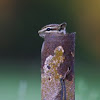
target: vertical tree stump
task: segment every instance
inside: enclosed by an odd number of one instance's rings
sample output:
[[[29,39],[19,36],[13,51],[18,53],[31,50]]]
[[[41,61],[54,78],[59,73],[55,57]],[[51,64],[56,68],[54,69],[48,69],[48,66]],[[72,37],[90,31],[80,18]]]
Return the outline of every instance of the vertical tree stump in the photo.
[[[64,77],[66,78],[64,78],[66,93],[66,100],[75,100],[75,92],[74,75],[74,63],[75,47],[75,33],[71,33],[69,34],[64,35],[58,34],[47,34],[45,37],[41,52],[41,97],[42,95],[41,100],[65,100],[63,95],[62,94],[63,90],[64,91],[62,88],[61,82],[60,80]],[[67,74],[65,73],[68,72]],[[62,98],[64,99],[61,99]]]

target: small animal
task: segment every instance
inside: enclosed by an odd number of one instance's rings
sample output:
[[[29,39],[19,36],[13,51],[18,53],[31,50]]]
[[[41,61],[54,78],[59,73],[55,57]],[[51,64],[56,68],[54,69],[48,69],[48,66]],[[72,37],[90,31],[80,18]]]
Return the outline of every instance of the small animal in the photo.
[[[67,23],[64,22],[60,24],[50,24],[43,27],[42,29],[38,31],[40,37],[44,38],[46,34],[52,34],[50,33],[57,34],[64,34],[62,35],[66,34],[66,27]]]

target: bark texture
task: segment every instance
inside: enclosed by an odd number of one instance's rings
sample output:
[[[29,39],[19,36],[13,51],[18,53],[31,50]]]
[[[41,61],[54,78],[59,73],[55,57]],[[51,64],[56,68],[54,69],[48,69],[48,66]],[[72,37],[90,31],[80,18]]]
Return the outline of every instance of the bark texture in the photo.
[[[75,94],[74,75],[74,65],[75,49],[75,33],[72,33],[64,35],[58,34],[49,34],[45,37],[41,52],[41,93],[42,91],[41,96],[42,94],[41,100],[61,100],[61,86],[60,79],[63,77],[65,77],[64,82],[65,80],[66,90],[66,100],[75,100]],[[67,74],[65,73],[68,72]],[[66,78],[65,76],[66,74]]]

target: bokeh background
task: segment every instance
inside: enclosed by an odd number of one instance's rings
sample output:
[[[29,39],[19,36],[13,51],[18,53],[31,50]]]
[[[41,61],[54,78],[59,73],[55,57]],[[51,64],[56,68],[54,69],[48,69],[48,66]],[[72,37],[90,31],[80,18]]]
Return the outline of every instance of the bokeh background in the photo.
[[[0,100],[40,100],[41,98],[41,85],[40,71],[41,61],[41,52],[40,52],[43,39],[39,37],[37,31],[42,27],[45,25],[53,23],[58,23],[67,22],[68,26],[67,27],[67,31],[70,32],[76,32],[76,45],[75,68],[75,96],[76,100],[100,100],[100,0],[45,0],[15,0],[0,0]]]

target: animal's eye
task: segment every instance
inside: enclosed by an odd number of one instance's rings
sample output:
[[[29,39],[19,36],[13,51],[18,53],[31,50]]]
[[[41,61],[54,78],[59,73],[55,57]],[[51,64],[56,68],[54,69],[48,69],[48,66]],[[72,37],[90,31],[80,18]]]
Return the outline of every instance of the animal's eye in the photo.
[[[58,30],[61,31],[63,29],[61,28]]]
[[[46,31],[50,31],[52,29],[48,28],[47,27]]]

